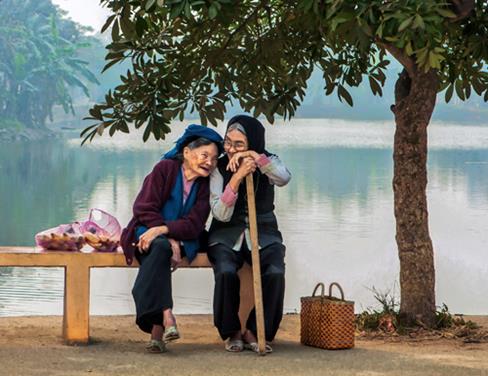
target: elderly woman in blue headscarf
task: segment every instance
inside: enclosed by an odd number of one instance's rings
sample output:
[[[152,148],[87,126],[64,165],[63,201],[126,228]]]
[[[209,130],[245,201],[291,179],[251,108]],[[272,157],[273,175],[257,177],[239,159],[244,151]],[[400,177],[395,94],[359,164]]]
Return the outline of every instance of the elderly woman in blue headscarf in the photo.
[[[121,243],[128,264],[132,264],[134,256],[141,265],[132,291],[136,308],[136,323],[144,332],[151,333],[151,339],[146,348],[148,352],[159,353],[166,351],[165,344],[180,337],[172,310],[173,306],[171,278],[171,269],[176,268],[185,255],[191,263],[201,246],[207,247],[199,241],[209,214],[209,176],[216,166],[221,149],[222,138],[213,130],[200,125],[193,124],[187,127],[183,135],[178,139],[174,148],[164,155],[162,159],[146,177],[133,206],[133,217],[122,233]]]
[[[251,264],[251,259],[246,186],[244,182],[246,176],[253,173],[257,217],[258,237],[262,279],[264,315],[265,322],[266,352],[272,352],[271,342],[274,338],[282,318],[285,281],[284,277],[285,269],[284,257],[285,249],[274,212],[274,186],[285,186],[292,176],[277,155],[269,153],[265,148],[265,129],[257,119],[244,115],[239,115],[229,120],[224,140],[225,154],[218,161],[217,167],[210,176],[210,199],[213,218],[209,232],[209,243],[208,256],[214,268],[215,284],[213,308],[214,308],[214,322],[222,339],[226,341],[225,350],[232,352],[241,352],[245,347],[257,352],[256,327],[255,310],[250,311],[245,330],[241,333],[241,324],[238,316],[240,283],[237,271],[242,267],[244,262]]]

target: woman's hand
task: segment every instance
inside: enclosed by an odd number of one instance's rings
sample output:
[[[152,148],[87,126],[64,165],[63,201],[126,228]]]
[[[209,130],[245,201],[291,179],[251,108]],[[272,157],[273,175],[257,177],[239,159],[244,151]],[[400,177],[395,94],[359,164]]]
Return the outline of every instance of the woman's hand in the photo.
[[[237,192],[242,181],[247,175],[251,174],[255,171],[257,167],[256,163],[252,157],[245,157],[240,164],[236,172],[232,176],[229,182],[230,188],[235,192]]]
[[[257,167],[256,163],[252,157],[245,157],[240,164],[236,172],[235,173],[241,180],[243,179],[248,175],[254,173]]]
[[[181,251],[180,242],[174,239],[170,238],[168,238],[168,239],[170,243],[173,255],[172,254],[171,261],[171,265],[173,269],[173,271],[177,269],[180,264],[182,260],[181,255]]]
[[[252,158],[254,162],[255,161],[261,156],[253,150],[248,150],[246,151],[240,152],[236,152],[229,161],[228,165],[227,165],[226,169],[229,170],[234,173],[237,171],[242,159],[247,158]]]
[[[137,246],[141,252],[146,252],[148,251],[153,240],[160,235],[165,235],[169,232],[167,226],[162,225],[164,226],[159,226],[153,227],[149,229],[143,234],[139,237],[139,241],[137,244]]]

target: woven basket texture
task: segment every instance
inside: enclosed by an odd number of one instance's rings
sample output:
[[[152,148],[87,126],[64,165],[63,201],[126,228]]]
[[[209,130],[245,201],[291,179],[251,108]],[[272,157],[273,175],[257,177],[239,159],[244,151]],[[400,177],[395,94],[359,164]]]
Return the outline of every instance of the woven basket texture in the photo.
[[[301,321],[300,334],[302,344],[325,349],[346,349],[354,347],[355,320],[354,311],[354,302],[344,300],[343,290],[338,283],[334,282],[329,285],[329,295],[324,295],[324,287],[323,283],[318,283],[311,297],[301,297],[301,312],[300,317]],[[341,298],[332,297],[332,287],[335,286],[341,291]],[[319,287],[323,288],[320,296],[314,296]]]

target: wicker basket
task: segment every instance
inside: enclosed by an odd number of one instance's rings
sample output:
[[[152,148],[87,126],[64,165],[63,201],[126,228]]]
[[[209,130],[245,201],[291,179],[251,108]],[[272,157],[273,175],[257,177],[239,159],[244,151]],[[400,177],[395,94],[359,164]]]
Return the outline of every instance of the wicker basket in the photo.
[[[341,287],[338,283],[334,282],[329,285],[329,296],[324,295],[324,283],[318,283],[313,292],[311,297],[301,297],[301,343],[305,345],[326,349],[345,349],[354,347],[355,320],[354,311],[354,302],[344,300],[344,294]],[[337,286],[341,294],[341,299],[332,296],[332,287]],[[315,296],[318,287],[321,287],[321,296]]]

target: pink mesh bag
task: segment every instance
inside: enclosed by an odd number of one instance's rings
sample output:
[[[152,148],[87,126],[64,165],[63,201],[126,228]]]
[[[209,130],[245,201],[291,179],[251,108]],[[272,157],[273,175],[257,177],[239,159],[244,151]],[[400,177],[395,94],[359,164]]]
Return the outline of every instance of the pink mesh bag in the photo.
[[[64,224],[42,231],[35,235],[35,239],[36,245],[41,247],[46,250],[69,251],[79,251],[85,244],[85,239],[80,230],[80,224],[77,222],[69,224]]]
[[[96,250],[102,252],[112,252],[117,250],[119,243],[121,232],[121,226],[116,218],[103,210],[94,208],[90,210],[89,217],[87,221],[81,223],[80,229],[87,243]]]
[[[88,221],[80,222],[74,222],[70,224],[63,224],[41,232],[35,235],[35,239],[36,245],[41,247],[46,250],[65,251],[80,251],[83,246],[87,244],[97,251],[104,252],[113,252],[117,250],[121,233],[121,227],[117,219],[103,210],[94,208],[90,210]]]
[[[118,221],[115,217],[108,213],[100,209],[94,208],[90,210],[88,221],[82,222],[80,226],[81,232],[90,232],[96,234],[105,235],[118,240],[121,234],[121,227]]]

